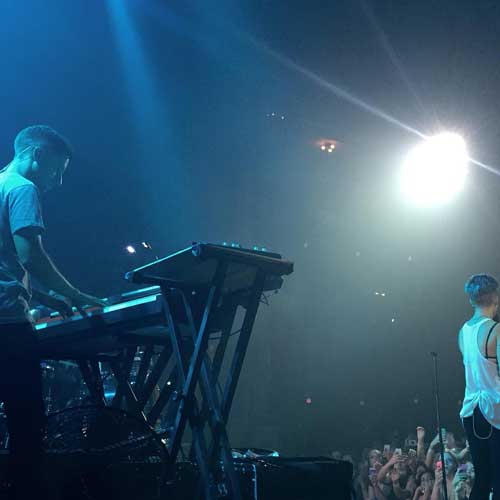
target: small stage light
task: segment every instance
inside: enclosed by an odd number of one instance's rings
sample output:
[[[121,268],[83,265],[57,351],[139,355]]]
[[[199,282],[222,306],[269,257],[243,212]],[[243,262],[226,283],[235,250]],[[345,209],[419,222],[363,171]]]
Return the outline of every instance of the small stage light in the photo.
[[[130,245],[129,244],[126,248],[126,251],[130,254],[135,254],[136,252],[136,250],[134,246]]]
[[[467,174],[469,157],[467,151],[465,141],[456,133],[442,133],[425,140],[411,150],[404,164],[401,179],[401,189],[404,196],[420,206],[430,206],[444,203],[450,200],[463,188]]]
[[[315,141],[315,146],[319,148],[322,151],[328,153],[332,153],[337,147],[337,141],[333,139],[328,139],[322,138],[324,139],[319,139]]]

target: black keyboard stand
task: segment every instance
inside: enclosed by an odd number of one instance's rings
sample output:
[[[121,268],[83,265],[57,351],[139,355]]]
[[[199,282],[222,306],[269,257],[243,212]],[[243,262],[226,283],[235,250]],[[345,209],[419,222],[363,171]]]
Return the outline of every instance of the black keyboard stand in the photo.
[[[201,291],[205,300],[201,309],[199,300],[193,301],[198,292],[191,286],[183,286],[159,277],[145,277],[147,283],[154,283],[161,287],[165,305],[165,312],[173,350],[176,361],[179,392],[177,396],[177,409],[168,445],[171,464],[171,475],[175,475],[175,464],[180,452],[182,439],[188,423],[191,428],[193,439],[191,455],[199,466],[203,497],[207,500],[216,498],[216,490],[226,492],[231,499],[238,500],[242,498],[238,479],[235,472],[230,444],[226,429],[231,406],[247,349],[252,329],[264,287],[265,273],[257,269],[251,289],[246,291],[246,308],[241,329],[222,394],[218,394],[218,381],[228,342],[237,311],[237,303],[231,303],[231,295],[221,299],[228,266],[227,262],[219,261],[211,283]],[[215,315],[219,324],[222,316],[223,327],[218,335],[219,343],[212,361],[207,352],[208,344]],[[208,425],[211,438],[207,444],[205,430]],[[183,314],[178,314],[179,298],[183,305]],[[220,472],[219,462],[223,463],[223,477]],[[198,383],[201,391],[197,397],[196,390]]]

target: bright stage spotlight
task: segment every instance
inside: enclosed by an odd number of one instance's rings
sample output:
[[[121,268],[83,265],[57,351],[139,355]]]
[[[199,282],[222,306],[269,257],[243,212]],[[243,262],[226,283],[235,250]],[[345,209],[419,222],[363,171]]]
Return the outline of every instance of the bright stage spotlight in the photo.
[[[468,163],[469,159],[465,142],[462,137],[454,133],[443,133],[428,138],[411,150],[404,164],[401,177],[401,188],[404,196],[420,206],[431,206],[445,203],[451,199],[463,188],[468,170]]]

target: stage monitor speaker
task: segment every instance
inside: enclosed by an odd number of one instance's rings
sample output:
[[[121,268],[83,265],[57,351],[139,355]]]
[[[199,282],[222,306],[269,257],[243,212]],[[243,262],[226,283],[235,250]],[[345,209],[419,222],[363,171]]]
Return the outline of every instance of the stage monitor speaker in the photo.
[[[350,500],[352,496],[352,484],[353,468],[351,463],[322,457],[311,457],[307,458],[269,458],[259,472],[257,485],[258,499],[263,500]]]

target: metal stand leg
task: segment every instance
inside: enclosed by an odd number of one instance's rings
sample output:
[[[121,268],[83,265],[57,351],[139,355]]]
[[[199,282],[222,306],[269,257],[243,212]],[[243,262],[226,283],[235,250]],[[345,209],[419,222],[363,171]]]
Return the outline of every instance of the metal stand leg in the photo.
[[[250,297],[235,351],[225,386],[221,409],[221,421],[224,428],[228,420],[230,410],[246,353],[257,311],[259,306],[265,279],[265,274],[259,270],[256,275],[251,297]],[[221,436],[215,435],[210,452],[211,459],[217,456],[219,448]]]
[[[98,404],[106,405],[101,375],[98,362],[94,360],[77,360],[80,371],[89,391],[91,398]]]
[[[111,362],[112,369],[118,382],[115,395],[112,402],[112,407],[119,408],[121,405],[122,399],[126,390],[126,385],[127,385],[135,355],[137,350],[136,346],[132,347],[127,347],[119,363]]]

